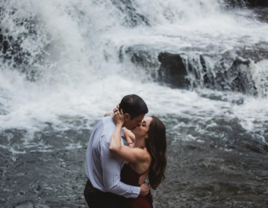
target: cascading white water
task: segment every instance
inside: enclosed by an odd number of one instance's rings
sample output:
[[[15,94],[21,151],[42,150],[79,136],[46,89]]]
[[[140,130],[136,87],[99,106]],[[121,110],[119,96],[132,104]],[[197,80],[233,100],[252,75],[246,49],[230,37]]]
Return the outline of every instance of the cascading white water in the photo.
[[[199,97],[196,92],[168,88],[152,81],[150,73],[157,70],[160,64],[157,60],[158,53],[164,51],[179,53],[187,53],[193,56],[202,52],[208,54],[218,54],[237,46],[253,45],[262,41],[268,42],[267,32],[268,26],[251,18],[251,11],[244,9],[236,10],[231,12],[224,10],[224,1],[204,0],[186,1],[182,0],[178,1],[172,0],[147,2],[142,0],[132,1],[84,1],[70,0],[66,1],[54,0],[43,1],[25,0],[1,1],[1,33],[11,47],[17,44],[21,51],[14,51],[15,55],[1,52],[0,97],[1,108],[0,125],[2,129],[13,128],[41,129],[47,121],[63,127],[62,121],[66,119],[79,118],[85,118],[93,121],[105,112],[111,110],[120,100],[124,95],[132,93],[139,94],[148,104],[151,114],[174,114],[183,115],[187,110],[193,117],[198,116],[200,112],[210,112],[213,108],[214,116],[228,114],[239,117],[245,128],[253,129],[252,120],[262,117],[268,119],[265,105],[267,92],[267,79],[260,79],[260,75],[255,74],[257,85],[263,96],[259,98],[247,97],[233,93],[227,93],[229,98],[240,96],[245,99],[244,105],[234,107],[233,103],[214,101]],[[146,68],[136,65],[131,62],[127,51],[148,50],[153,56],[154,66]],[[267,72],[267,63],[262,61],[262,74]],[[15,59],[16,53],[21,55],[19,61]],[[252,63],[253,68],[261,65]],[[244,115],[251,112],[250,117]],[[123,62],[119,57],[123,55]],[[260,103],[257,108],[256,102]]]

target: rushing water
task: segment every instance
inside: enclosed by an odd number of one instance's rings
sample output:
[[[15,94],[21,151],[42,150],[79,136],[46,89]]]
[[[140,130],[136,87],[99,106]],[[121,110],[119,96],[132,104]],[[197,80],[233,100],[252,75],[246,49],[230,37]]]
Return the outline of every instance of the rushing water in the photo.
[[[121,0],[102,1],[88,0],[49,0],[45,1],[25,0],[1,0],[0,5],[0,108],[0,172],[1,176],[0,207],[86,207],[83,195],[83,188],[85,183],[84,166],[85,151],[92,127],[95,121],[113,108],[124,95],[134,93],[143,97],[149,108],[149,115],[156,115],[166,123],[168,139],[168,165],[166,179],[157,190],[153,191],[155,207],[268,207],[268,110],[267,106],[268,88],[268,38],[267,9],[248,9],[244,7],[232,7],[223,0],[169,0],[165,1]],[[202,55],[211,74],[215,74],[219,58],[229,53],[222,66],[231,65],[228,61],[235,59],[237,55],[234,51],[243,49],[243,53],[250,62],[240,70],[252,78],[254,85],[254,93],[206,88],[202,81],[189,74],[188,78],[191,83],[198,83],[186,89],[170,88],[168,83],[158,82],[160,63],[157,58],[160,52],[180,54],[195,67],[197,72],[202,74],[197,56]],[[245,6],[245,1],[239,1],[239,5]]]

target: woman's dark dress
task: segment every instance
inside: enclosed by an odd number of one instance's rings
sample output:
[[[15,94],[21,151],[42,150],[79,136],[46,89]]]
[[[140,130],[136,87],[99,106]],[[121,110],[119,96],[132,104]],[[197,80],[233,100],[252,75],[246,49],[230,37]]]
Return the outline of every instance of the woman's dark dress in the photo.
[[[150,191],[145,197],[138,196],[137,198],[124,198],[123,200],[123,204],[124,208],[153,208],[152,201],[152,196]],[[128,164],[124,164],[124,165],[121,171],[121,181],[126,184],[134,186],[140,186],[139,184],[139,180],[140,176],[144,174],[139,174],[131,168]]]

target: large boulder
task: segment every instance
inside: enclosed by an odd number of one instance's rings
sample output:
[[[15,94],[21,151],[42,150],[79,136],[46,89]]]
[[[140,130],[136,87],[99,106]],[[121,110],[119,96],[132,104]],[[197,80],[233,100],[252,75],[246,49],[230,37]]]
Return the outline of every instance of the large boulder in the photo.
[[[226,2],[228,6],[233,7],[248,7],[252,8],[253,7],[268,7],[268,1],[266,0],[225,0],[225,2]]]
[[[256,91],[255,84],[253,80],[251,71],[250,64],[252,60],[243,58],[234,54],[229,51],[219,57],[210,57],[206,55],[175,54],[167,53],[160,53],[158,58],[161,63],[159,70],[159,80],[163,82],[172,87],[179,88],[189,88],[202,87],[224,91],[236,91],[241,92],[247,94],[255,95]],[[218,59],[213,65],[209,64],[213,62],[212,59]]]
[[[158,59],[161,63],[159,70],[159,79],[161,82],[165,82],[166,84],[171,86],[174,87],[182,88],[186,88],[190,86],[190,83],[186,76],[188,75],[186,67],[180,54],[173,54],[165,52],[166,53],[160,53],[158,57]]]
[[[268,7],[268,1],[266,0],[244,0],[248,6],[253,7]]]

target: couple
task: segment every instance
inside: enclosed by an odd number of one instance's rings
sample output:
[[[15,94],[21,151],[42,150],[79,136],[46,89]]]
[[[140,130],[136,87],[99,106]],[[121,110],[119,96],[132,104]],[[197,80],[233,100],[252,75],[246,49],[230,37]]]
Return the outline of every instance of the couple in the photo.
[[[87,150],[86,155],[85,171],[88,179],[84,191],[84,195],[89,208],[152,208],[152,196],[150,192],[150,186],[155,190],[165,178],[166,160],[166,134],[164,124],[157,118],[153,116],[144,118],[145,114],[149,112],[146,103],[138,96],[133,94],[124,96],[119,105],[119,109],[115,108],[113,115],[109,115],[96,122],[92,131]],[[125,147],[122,138],[129,144]],[[144,182],[148,176],[149,183]]]

